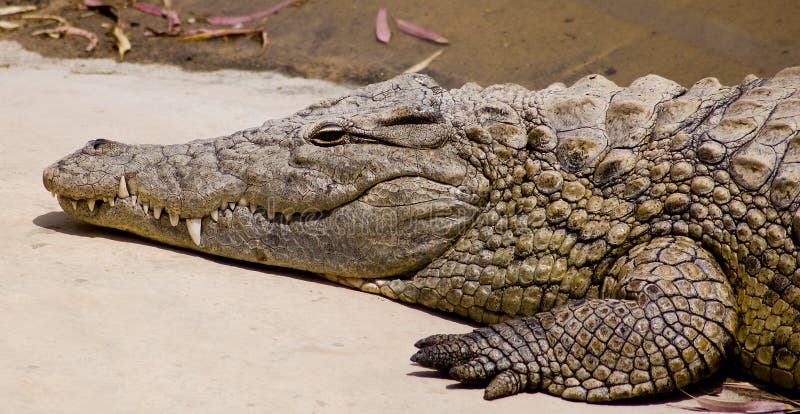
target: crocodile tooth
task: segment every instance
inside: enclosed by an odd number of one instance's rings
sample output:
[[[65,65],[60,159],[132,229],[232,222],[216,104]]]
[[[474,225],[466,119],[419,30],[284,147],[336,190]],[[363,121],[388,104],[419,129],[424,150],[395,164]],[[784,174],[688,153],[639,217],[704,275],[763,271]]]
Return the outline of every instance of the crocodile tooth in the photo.
[[[295,213],[291,211],[287,211],[283,213],[286,219],[286,221],[287,223],[292,221],[295,214]]]
[[[128,192],[126,180],[124,176],[121,176],[119,184],[118,195],[118,197],[122,199],[126,198],[130,196],[130,193]]]
[[[267,214],[268,219],[270,220],[274,220],[276,215],[275,211],[268,211]]]
[[[217,209],[213,209],[210,214],[211,219],[216,222],[218,221],[219,217],[219,212]]]
[[[73,208],[73,209],[77,209],[77,200],[71,200],[71,204]]]
[[[173,227],[178,225],[180,218],[178,214],[174,212],[169,212],[169,216],[170,222]]]
[[[162,207],[158,206],[157,206],[153,208],[153,212],[154,218],[158,220],[160,218],[162,211]]]
[[[93,212],[95,207],[96,200],[94,199],[89,199],[91,200],[87,200],[87,205],[90,212]]]
[[[250,213],[253,214],[254,214],[257,208],[257,206],[256,205],[251,203],[249,206]]]
[[[201,235],[202,219],[198,218],[191,219],[187,218],[185,221],[190,236],[192,240],[195,244],[199,246],[201,242]]]
[[[236,204],[232,202],[230,202],[229,201],[228,206],[232,211],[235,210]]]
[[[109,204],[112,208],[113,206],[114,208],[115,204],[116,197],[114,197],[109,199]]]
[[[144,202],[142,207],[145,214],[148,214],[149,210],[149,204]]]
[[[133,206],[137,206],[138,204],[138,196],[136,195],[132,195],[131,198],[132,204]]]
[[[246,207],[250,204],[248,202],[245,198],[241,197],[237,204],[238,206],[242,206]]]

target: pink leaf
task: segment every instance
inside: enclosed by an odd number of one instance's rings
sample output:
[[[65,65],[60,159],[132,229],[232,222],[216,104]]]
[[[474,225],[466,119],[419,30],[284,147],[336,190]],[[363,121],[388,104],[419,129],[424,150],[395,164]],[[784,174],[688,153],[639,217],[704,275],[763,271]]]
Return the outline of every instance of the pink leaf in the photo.
[[[165,14],[164,9],[158,6],[155,6],[143,3],[135,3],[131,6],[136,9],[144,13],[155,16],[161,17]]]
[[[429,40],[436,43],[443,44],[448,44],[449,40],[430,30],[410,22],[399,19],[394,19],[397,25],[399,30],[405,33],[422,39]]]
[[[176,11],[170,7],[162,7],[141,3],[134,3],[132,7],[142,12],[151,15],[161,17],[166,17],[167,21],[167,29],[165,32],[157,34],[176,35],[180,33],[180,28],[177,27],[182,23]]]
[[[206,19],[208,23],[215,25],[234,25],[248,22],[262,18],[278,12],[296,2],[298,0],[286,0],[265,10],[264,10],[246,15],[238,16],[211,16]]]
[[[176,11],[172,9],[165,9],[167,20],[167,32],[173,32],[174,29],[181,24],[179,17]]]
[[[389,43],[391,36],[391,31],[388,23],[387,12],[386,7],[380,7],[377,13],[375,30],[377,39],[384,43]]]
[[[93,50],[99,45],[99,40],[97,36],[90,31],[70,26],[60,26],[52,29],[40,30],[32,33],[31,36],[36,36],[44,34],[71,35],[80,36],[86,38],[89,43],[85,50],[88,52]]]

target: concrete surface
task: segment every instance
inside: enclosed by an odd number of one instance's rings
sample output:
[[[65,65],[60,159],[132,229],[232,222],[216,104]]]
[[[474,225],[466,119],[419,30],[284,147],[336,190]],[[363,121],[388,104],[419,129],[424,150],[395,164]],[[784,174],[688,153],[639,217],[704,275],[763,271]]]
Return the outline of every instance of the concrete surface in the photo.
[[[0,409],[3,413],[134,413],[345,412],[468,413],[565,412],[629,413],[682,411],[663,405],[587,406],[540,394],[526,394],[491,402],[483,401],[481,389],[460,387],[409,362],[416,339],[433,333],[469,331],[471,325],[324,282],[311,275],[232,262],[167,247],[119,232],[92,227],[67,217],[41,185],[42,168],[81,146],[89,139],[103,137],[141,143],[175,143],[229,133],[287,114],[321,98],[342,93],[347,89],[325,82],[286,78],[280,75],[237,72],[189,73],[163,66],[120,65],[108,60],[70,61],[45,59],[22,50],[16,43],[0,42],[0,259]]]

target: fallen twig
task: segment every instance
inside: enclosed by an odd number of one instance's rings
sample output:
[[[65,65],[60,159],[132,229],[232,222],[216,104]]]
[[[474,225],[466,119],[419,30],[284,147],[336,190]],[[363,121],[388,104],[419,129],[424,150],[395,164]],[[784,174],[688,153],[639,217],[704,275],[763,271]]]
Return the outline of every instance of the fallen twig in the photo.
[[[437,43],[442,44],[448,44],[449,40],[431,30],[407,21],[399,19],[395,19],[398,29],[403,32],[410,35]]]
[[[181,41],[193,41],[206,40],[214,38],[230,36],[253,34],[260,34],[262,45],[262,49],[267,46],[268,38],[267,33],[264,29],[258,28],[232,28],[230,29],[198,29],[187,31],[188,35],[180,38]]]
[[[112,30],[112,33],[116,40],[116,44],[120,58],[120,60],[123,60],[126,53],[131,50],[131,44],[129,39],[119,24],[116,24]]]
[[[74,35],[83,37],[87,39],[89,43],[85,50],[89,52],[95,49],[99,43],[98,37],[93,33],[87,30],[67,25],[63,25],[55,28],[40,30],[32,33],[32,36],[36,36],[45,34],[50,36],[59,37],[63,35]]]
[[[419,72],[423,70],[434,60],[440,55],[442,54],[444,50],[440,49],[429,56],[423,60],[404,71],[404,73],[415,73]]]
[[[764,392],[751,384],[729,381],[724,383],[716,396],[694,396],[684,390],[680,390],[694,401],[698,406],[688,406],[680,404],[668,404],[668,405],[690,411],[701,412],[710,412],[755,413],[783,413],[790,410],[795,411],[799,408],[794,401],[779,396]]]
[[[214,25],[234,25],[254,21],[278,12],[283,9],[295,3],[299,5],[301,2],[298,0],[285,0],[278,4],[264,10],[241,16],[213,16],[206,18],[207,22]]]
[[[43,15],[29,14],[21,17],[26,20],[53,20],[63,25],[69,25],[66,19],[60,16],[47,14]]]
[[[124,30],[128,26],[119,16],[117,9],[113,6],[107,4],[100,0],[84,0],[84,5],[91,10],[104,15],[112,19],[115,23],[111,31],[112,36],[115,38],[115,43],[121,60],[123,60],[126,53],[131,50],[131,43]]]
[[[718,412],[743,413],[782,413],[791,408],[788,405],[780,401],[764,400],[736,401],[732,401],[704,396],[694,398],[694,400],[700,407],[689,407],[677,405],[673,406],[692,411],[696,411],[705,412],[709,411]]]
[[[0,7],[0,16],[12,15],[15,14],[24,13],[36,10],[38,8],[34,5],[25,5],[21,6],[12,6]]]
[[[7,30],[14,30],[20,27],[22,25],[13,22],[2,20],[0,20],[0,29]]]

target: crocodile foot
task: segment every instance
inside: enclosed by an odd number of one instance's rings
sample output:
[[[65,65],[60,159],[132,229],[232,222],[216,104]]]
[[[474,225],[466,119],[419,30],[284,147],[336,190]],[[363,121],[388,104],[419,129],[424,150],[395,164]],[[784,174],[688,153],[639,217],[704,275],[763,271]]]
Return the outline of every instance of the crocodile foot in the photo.
[[[490,400],[519,393],[531,385],[533,389],[539,384],[538,365],[523,332],[531,332],[529,327],[522,319],[475,330],[466,334],[450,334],[434,335],[418,341],[415,345],[420,350],[411,357],[412,361],[424,366],[440,370],[459,382],[467,384],[486,385],[484,398]]]

